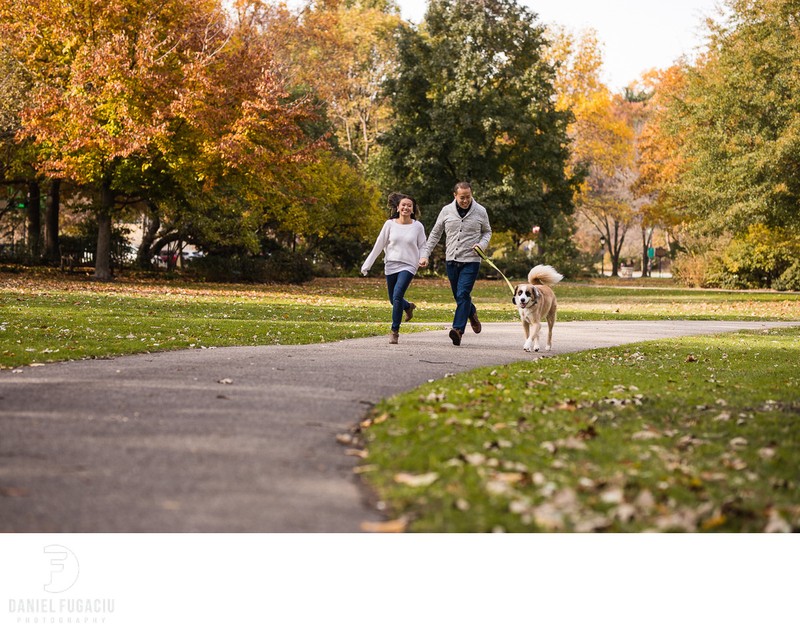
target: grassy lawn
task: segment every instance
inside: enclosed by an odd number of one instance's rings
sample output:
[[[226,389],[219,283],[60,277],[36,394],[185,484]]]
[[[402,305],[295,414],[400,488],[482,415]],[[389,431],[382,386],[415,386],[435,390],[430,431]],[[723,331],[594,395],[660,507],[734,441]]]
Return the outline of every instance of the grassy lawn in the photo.
[[[384,501],[396,528],[427,532],[612,531],[750,532],[800,530],[800,340],[798,328],[652,342],[479,370],[447,378],[382,402],[356,432],[368,455],[359,470]]]
[[[210,346],[319,343],[388,333],[390,311],[383,278],[320,279],[303,286],[226,285],[126,278],[107,284],[94,283],[85,278],[34,272],[19,274],[0,273],[0,368],[63,360]],[[800,295],[769,292],[714,292],[667,288],[616,287],[563,283],[558,286],[559,320],[700,318],[705,319],[755,319],[800,320]],[[407,297],[418,305],[414,322],[403,327],[407,333],[427,323],[449,322],[454,306],[447,281],[422,277],[414,282]],[[516,321],[504,281],[478,281],[474,296],[484,322]]]
[[[384,501],[398,529],[425,531],[760,531],[800,529],[800,372],[800,343],[797,329],[664,341],[543,359],[450,377],[381,403],[356,434],[369,456],[358,470]],[[194,347],[316,343],[388,333],[390,311],[383,278],[321,279],[302,286],[218,285],[148,278],[123,278],[105,285],[80,277],[30,271],[22,274],[0,273],[0,367],[9,368],[45,362]],[[800,293],[699,291],[677,288],[661,281],[644,286],[632,282],[600,285],[564,282],[558,286],[559,320],[640,319],[756,319],[800,321]],[[403,331],[439,326],[452,318],[452,297],[446,279],[418,278],[407,296],[418,305],[414,322]],[[517,321],[504,282],[484,280],[477,283],[474,298],[485,322]]]

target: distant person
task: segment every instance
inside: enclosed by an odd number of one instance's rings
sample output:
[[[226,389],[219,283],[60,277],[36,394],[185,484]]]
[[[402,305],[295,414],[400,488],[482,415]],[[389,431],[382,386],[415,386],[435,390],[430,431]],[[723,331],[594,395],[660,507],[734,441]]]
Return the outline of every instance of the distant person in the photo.
[[[392,320],[389,344],[398,344],[401,321],[404,312],[406,322],[411,321],[416,305],[405,300],[405,294],[418,269],[420,260],[420,251],[426,242],[424,226],[418,219],[420,214],[416,200],[410,196],[394,192],[389,198],[391,216],[384,224],[372,250],[361,268],[361,272],[365,277],[382,251],[384,254],[384,262],[389,300],[392,304]]]
[[[481,259],[473,248],[476,244],[486,251],[492,234],[487,210],[472,197],[472,188],[469,182],[462,181],[456,184],[453,190],[454,198],[453,202],[443,207],[425,245],[422,249],[419,266],[423,268],[427,267],[430,255],[444,232],[446,252],[446,270],[456,304],[452,327],[448,334],[454,345],[459,346],[468,321],[476,334],[481,332],[482,327],[474,304],[471,299],[471,293],[478,275]]]

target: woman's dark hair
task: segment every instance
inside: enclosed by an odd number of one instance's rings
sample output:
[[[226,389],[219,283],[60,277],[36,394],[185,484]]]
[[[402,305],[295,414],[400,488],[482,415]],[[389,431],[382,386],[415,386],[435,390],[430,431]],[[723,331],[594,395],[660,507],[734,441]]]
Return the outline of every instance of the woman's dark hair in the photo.
[[[416,200],[409,195],[395,192],[389,195],[388,200],[388,204],[390,211],[390,219],[394,219],[400,216],[398,209],[400,202],[404,199],[409,199],[413,205],[413,210],[411,216],[414,219],[418,219],[420,215],[420,211]]]

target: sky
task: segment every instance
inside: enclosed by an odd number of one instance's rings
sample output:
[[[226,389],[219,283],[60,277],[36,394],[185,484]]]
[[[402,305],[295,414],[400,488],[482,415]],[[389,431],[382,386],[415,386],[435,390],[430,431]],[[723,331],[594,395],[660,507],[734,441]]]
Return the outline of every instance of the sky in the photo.
[[[619,92],[640,77],[643,72],[652,68],[666,68],[683,55],[692,58],[704,42],[704,16],[715,16],[716,0],[520,0],[521,3],[536,13],[543,24],[559,24],[572,31],[594,28],[602,45],[604,64],[603,80],[612,91]],[[403,18],[416,23],[423,21],[427,0],[397,0]]]

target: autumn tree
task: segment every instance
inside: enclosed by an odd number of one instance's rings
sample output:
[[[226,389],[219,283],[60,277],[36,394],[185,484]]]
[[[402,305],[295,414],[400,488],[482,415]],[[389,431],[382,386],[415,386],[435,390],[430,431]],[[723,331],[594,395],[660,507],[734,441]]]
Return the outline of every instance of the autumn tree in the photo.
[[[324,102],[333,125],[338,146],[363,170],[368,164],[376,143],[376,137],[389,126],[389,109],[381,89],[384,78],[394,72],[397,52],[395,34],[402,20],[395,3],[381,0],[330,0],[315,2],[308,0],[297,12],[273,10],[268,30],[281,44],[276,52],[286,66],[293,83],[307,86]]]
[[[558,96],[557,109],[571,113],[573,117],[568,127],[571,152],[567,172],[574,177],[577,173],[584,178],[575,193],[574,204],[579,213],[604,239],[612,264],[612,275],[618,274],[623,246],[629,230],[636,222],[639,202],[633,192],[635,159],[634,142],[635,135],[629,109],[621,98],[612,94],[600,78],[602,57],[596,35],[591,29],[576,35],[562,28],[553,28],[550,32],[550,45],[546,54],[557,69],[555,85]]]
[[[213,199],[218,208],[216,217],[236,219],[231,203],[245,209],[240,221],[241,245],[254,252],[259,251],[265,239],[276,241],[293,250],[299,245],[306,252],[315,256],[337,250],[333,243],[346,237],[353,240],[364,239],[375,227],[382,205],[376,203],[377,190],[331,141],[337,126],[330,121],[331,106],[314,86],[302,81],[288,51],[297,44],[286,32],[286,22],[295,23],[286,10],[244,0],[233,4],[233,27],[228,45],[216,58],[207,82],[213,91],[212,96],[194,100],[191,118],[200,132],[190,143],[203,166],[201,172],[208,175],[201,196],[196,190],[192,198]],[[260,90],[264,108],[254,118],[244,119],[230,103],[249,103]],[[233,137],[227,131],[237,129],[237,143],[243,143],[235,156],[227,156]],[[195,220],[193,228],[208,233],[211,223],[207,216]],[[209,245],[223,250],[234,244],[229,237]],[[217,231],[220,235],[231,234],[230,225]],[[270,90],[264,90],[268,78]]]
[[[686,167],[686,160],[681,151],[685,143],[686,131],[675,117],[676,109],[685,97],[687,67],[679,64],[666,69],[646,74],[644,78],[645,85],[652,95],[649,101],[651,115],[645,121],[640,136],[638,158],[639,175],[635,186],[637,191],[647,200],[643,208],[647,221],[652,225],[660,227],[665,231],[668,241],[674,241],[678,230],[686,215],[686,208],[679,192],[682,175]]]
[[[110,239],[112,218],[122,204],[137,201],[148,208],[156,225],[174,234],[151,235],[151,247],[183,237],[232,244],[258,251],[257,232],[271,214],[300,190],[295,173],[325,144],[321,137],[308,133],[308,124],[316,114],[307,97],[293,93],[276,66],[269,38],[245,19],[232,20],[215,0],[168,0],[164,2],[55,4],[38,0],[11,3],[4,0],[1,25],[4,33],[19,33],[15,58],[38,83],[29,104],[22,110],[18,140],[29,139],[36,145],[40,172],[72,180],[92,194],[98,228],[95,278],[110,279]],[[239,19],[252,14],[262,3],[242,1],[236,4]]]
[[[16,136],[21,127],[21,113],[33,86],[32,80],[25,70],[14,58],[12,54],[14,42],[4,36],[0,30],[0,90],[4,96],[0,103],[0,184],[9,186],[16,194],[9,197],[0,217],[12,218],[15,214],[20,203],[24,204],[26,229],[25,234],[25,242],[28,257],[32,260],[37,260],[41,252],[41,191],[44,180],[35,168],[36,154],[29,142],[17,142]],[[21,200],[24,196],[25,202],[15,201],[18,195]]]
[[[708,50],[692,65],[685,69],[673,87],[662,81],[661,91],[674,96],[664,105],[653,134],[675,157],[646,172],[643,184],[657,190],[659,200],[677,212],[684,225],[683,248],[677,267],[680,274],[698,284],[732,287],[771,286],[800,286],[799,252],[769,260],[760,254],[763,242],[782,244],[773,250],[785,252],[793,240],[785,238],[785,228],[797,230],[799,220],[798,148],[800,144],[800,88],[797,79],[800,66],[800,14],[797,3],[790,0],[730,0],[726,2],[727,16],[709,22]]]
[[[573,181],[564,174],[569,151],[566,130],[569,114],[554,107],[553,68],[543,57],[545,41],[536,15],[513,0],[455,1],[431,0],[422,27],[404,26],[398,43],[399,63],[397,72],[385,84],[393,112],[393,125],[381,138],[380,166],[385,182],[413,193],[425,208],[435,209],[452,200],[451,188],[458,180],[471,180],[478,199],[490,209],[494,230],[509,231],[519,240],[529,237],[532,225],[540,225],[544,234],[550,233],[555,217],[571,213]],[[434,221],[436,212],[429,212],[425,220]]]
[[[127,3],[107,2],[52,3],[45,0],[3,0],[0,16],[4,36],[15,35],[14,57],[35,80],[35,90],[21,115],[22,127],[17,138],[34,140],[38,148],[40,171],[50,176],[69,178],[94,190],[98,233],[95,277],[100,280],[110,279],[110,240],[118,171],[130,157],[144,154],[155,141],[166,133],[177,81],[177,60],[199,44],[212,44],[207,41],[192,41],[201,23],[206,30],[213,21],[213,9],[208,2],[179,1]]]

